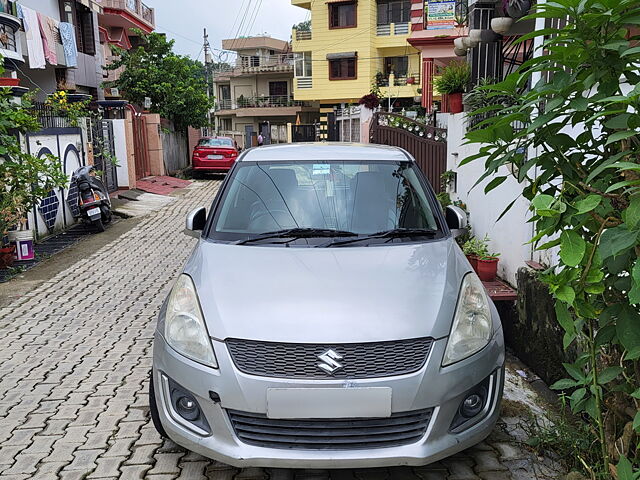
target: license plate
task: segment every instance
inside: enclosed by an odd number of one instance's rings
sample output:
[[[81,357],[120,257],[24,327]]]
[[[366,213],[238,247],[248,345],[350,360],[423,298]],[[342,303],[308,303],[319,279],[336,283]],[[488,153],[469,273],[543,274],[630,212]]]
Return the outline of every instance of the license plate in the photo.
[[[326,418],[372,418],[376,417],[385,418],[391,416],[391,405],[392,389],[388,387],[370,387],[368,388],[278,388],[267,389],[267,417],[277,419]]]
[[[223,155],[208,155],[207,158],[213,160],[219,160],[224,158]]]
[[[90,209],[87,211],[87,215],[90,216],[96,215],[101,213],[100,208],[96,208],[98,207]]]

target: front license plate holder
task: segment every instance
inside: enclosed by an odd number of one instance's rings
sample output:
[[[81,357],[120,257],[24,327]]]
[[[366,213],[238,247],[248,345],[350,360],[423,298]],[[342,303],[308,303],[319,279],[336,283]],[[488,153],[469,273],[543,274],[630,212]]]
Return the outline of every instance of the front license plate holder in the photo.
[[[275,419],[334,418],[387,418],[391,416],[391,409],[392,387],[367,387],[365,388],[273,388],[267,389],[267,417]]]

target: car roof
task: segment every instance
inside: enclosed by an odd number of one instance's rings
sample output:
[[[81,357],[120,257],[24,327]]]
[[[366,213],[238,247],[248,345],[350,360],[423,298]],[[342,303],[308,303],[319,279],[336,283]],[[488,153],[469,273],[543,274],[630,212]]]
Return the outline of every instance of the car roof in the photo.
[[[238,161],[281,161],[314,160],[322,161],[337,160],[397,161],[413,161],[412,157],[401,148],[382,145],[339,142],[315,142],[311,143],[300,143],[271,145],[256,147],[247,150]]]
[[[218,139],[222,139],[233,140],[231,137],[223,136],[208,136],[204,137],[201,137],[200,140]]]

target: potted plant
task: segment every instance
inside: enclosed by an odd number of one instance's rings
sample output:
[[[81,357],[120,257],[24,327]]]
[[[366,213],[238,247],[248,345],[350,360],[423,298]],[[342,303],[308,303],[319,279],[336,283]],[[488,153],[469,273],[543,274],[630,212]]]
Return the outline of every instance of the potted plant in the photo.
[[[517,19],[522,17],[526,15],[531,8],[532,4],[531,0],[502,0],[502,6],[503,10],[507,15],[513,19]]]
[[[470,68],[466,62],[456,61],[452,61],[443,69],[442,73],[434,82],[437,89],[440,93],[448,95],[450,113],[459,113],[463,111],[462,98],[463,93],[465,92],[470,81]]]
[[[487,251],[487,247],[485,243],[481,240],[475,237],[472,237],[463,244],[462,249],[469,262],[473,269],[477,272],[478,264],[478,260],[479,256],[486,255]]]
[[[477,264],[476,271],[479,277],[483,281],[494,281],[496,277],[499,258],[499,253],[488,253],[483,255],[479,255],[477,258]]]

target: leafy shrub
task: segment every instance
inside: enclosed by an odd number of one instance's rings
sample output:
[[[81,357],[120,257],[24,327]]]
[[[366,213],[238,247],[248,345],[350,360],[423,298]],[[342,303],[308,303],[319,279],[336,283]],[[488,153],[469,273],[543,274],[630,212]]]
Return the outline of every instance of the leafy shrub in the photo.
[[[444,94],[463,93],[465,92],[470,81],[471,75],[470,69],[467,63],[462,61],[452,61],[444,68],[440,76],[435,79],[434,82],[435,86],[439,92]]]

